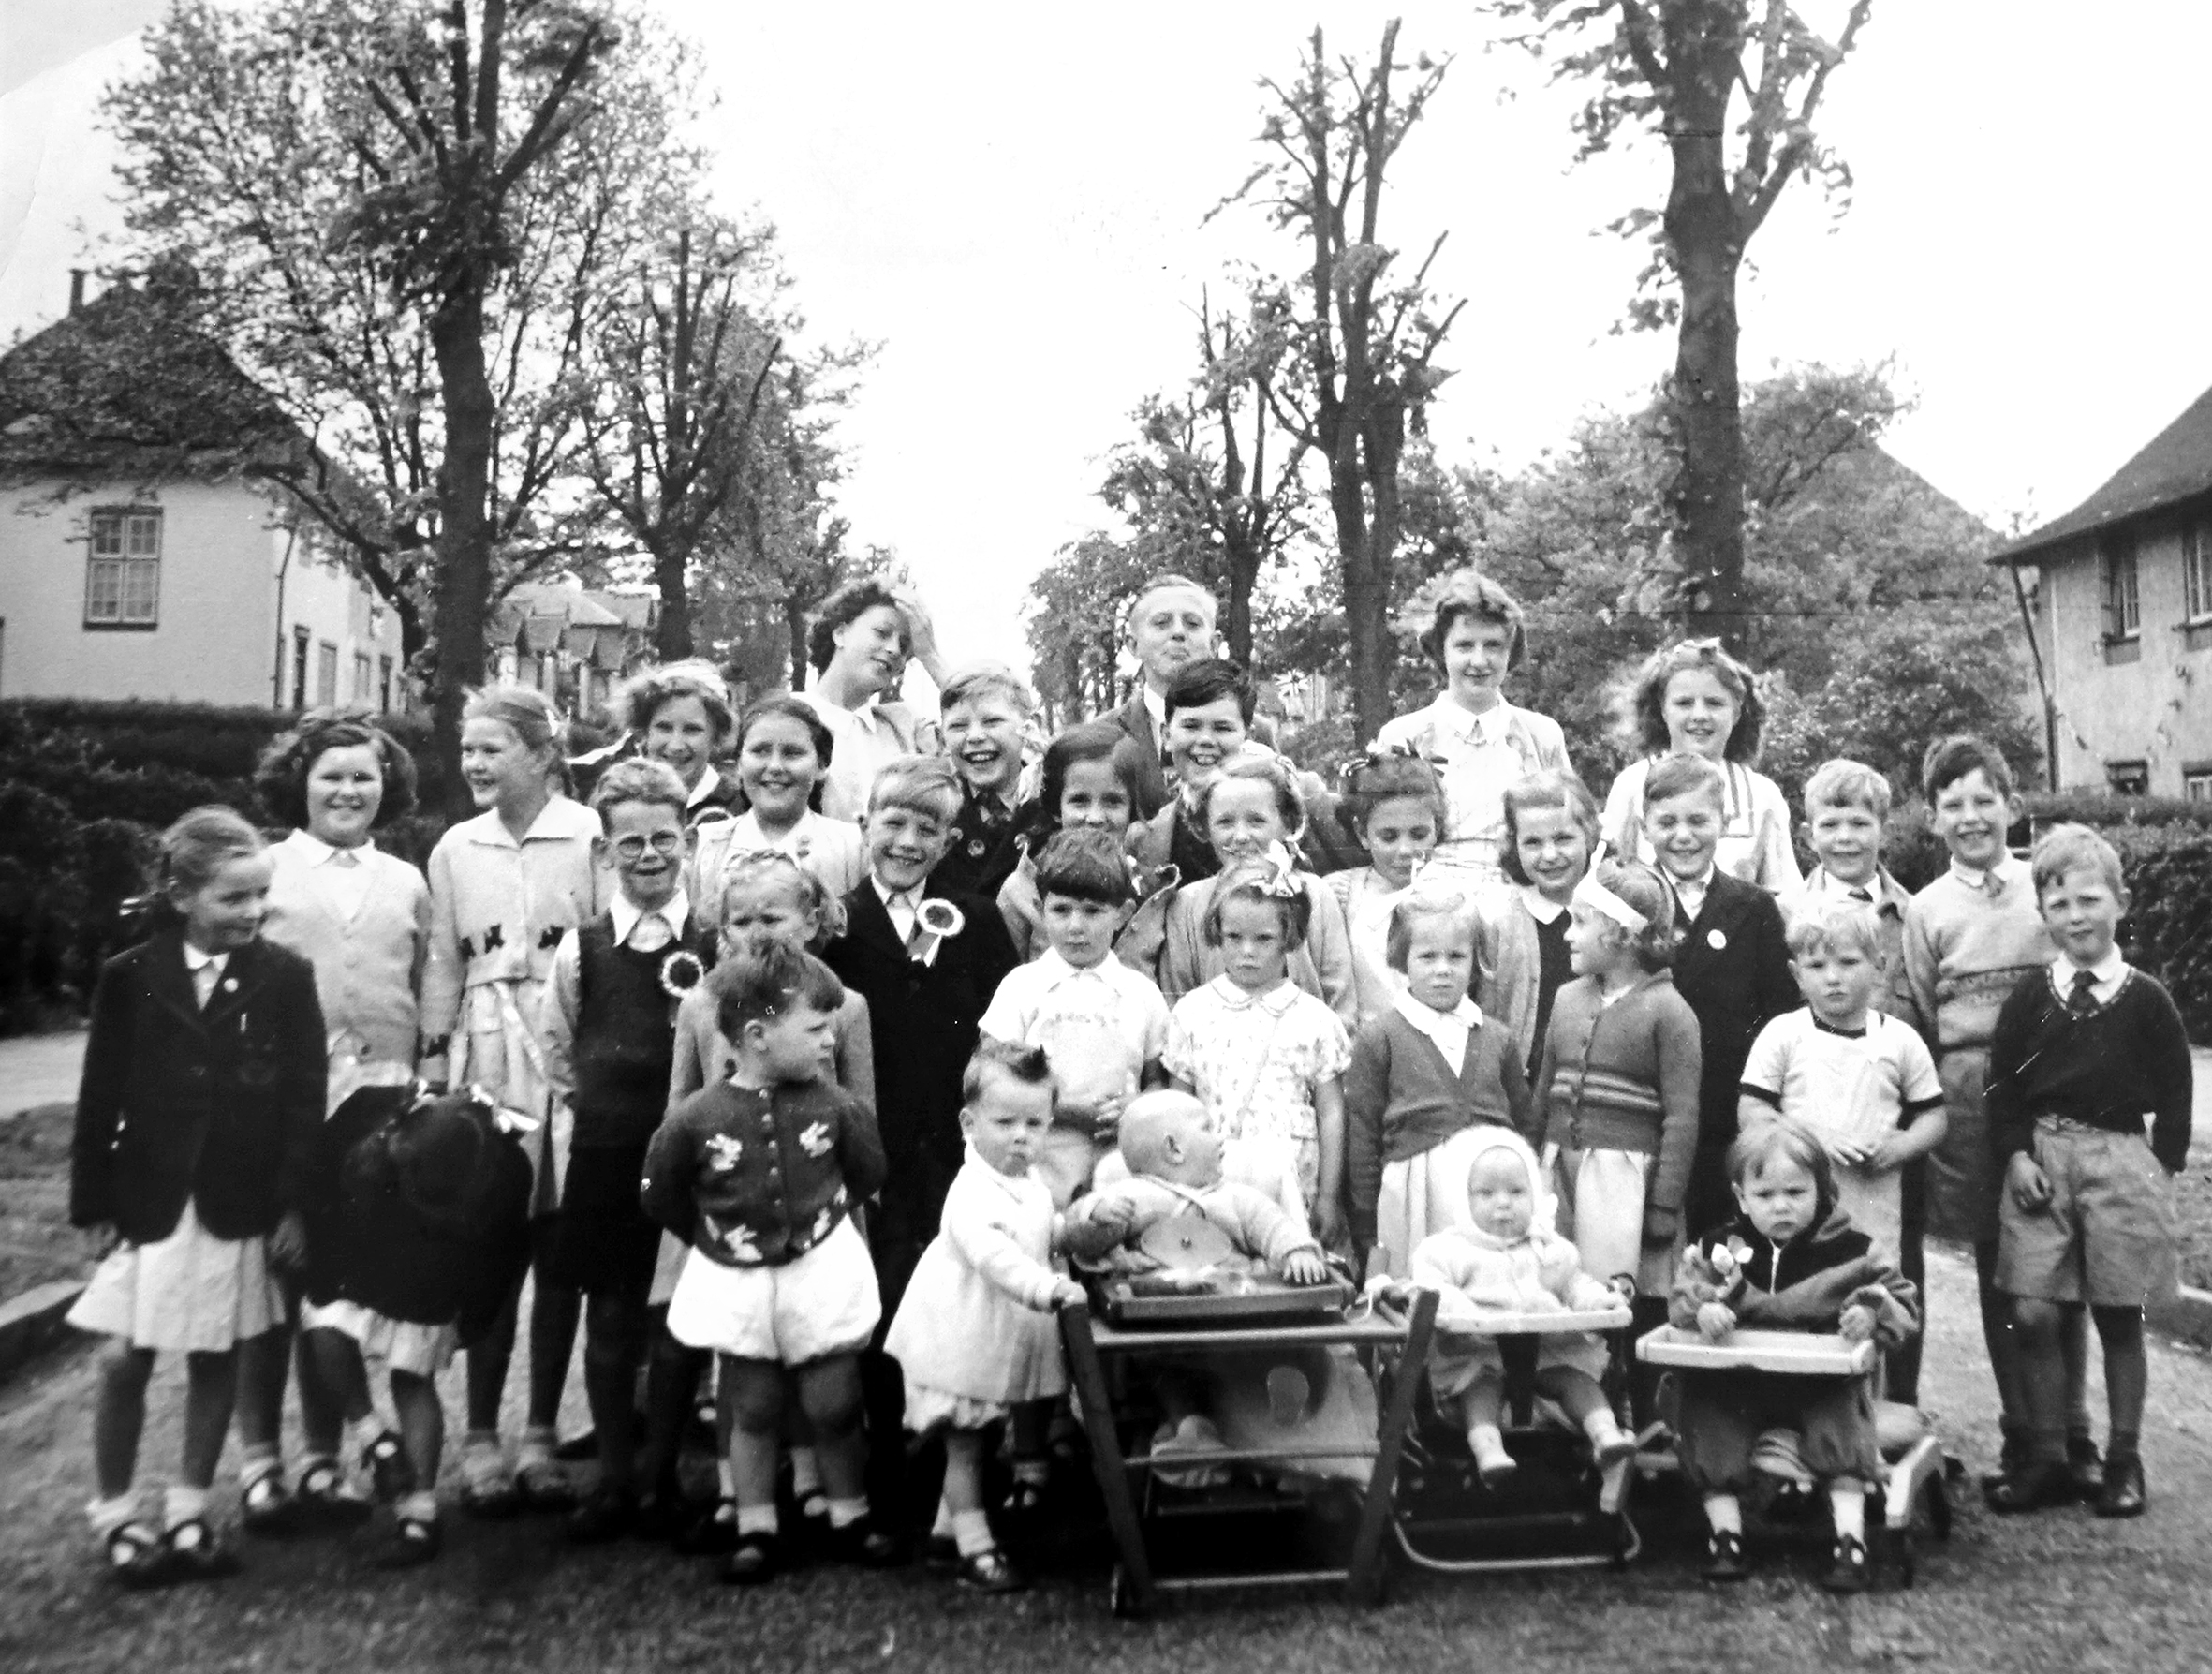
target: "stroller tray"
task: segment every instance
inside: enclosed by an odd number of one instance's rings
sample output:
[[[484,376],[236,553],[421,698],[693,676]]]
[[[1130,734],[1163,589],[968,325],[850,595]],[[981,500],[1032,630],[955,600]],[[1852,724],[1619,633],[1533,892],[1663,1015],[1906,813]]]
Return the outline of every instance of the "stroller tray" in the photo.
[[[1498,1337],[1530,1335],[1554,1335],[1576,1332],[1604,1332],[1621,1329],[1631,1324],[1631,1311],[1625,1304],[1618,1307],[1558,1312],[1486,1312],[1480,1320],[1438,1326],[1438,1335]]]
[[[1688,1370],[1755,1370],[1801,1375],[1853,1376],[1870,1372],[1878,1355],[1872,1341],[1852,1341],[1837,1335],[1739,1328],[1716,1342],[1670,1326],[1656,1329],[1637,1341],[1637,1355],[1644,1363]]]
[[[1354,1295],[1351,1285],[1335,1278],[1314,1285],[1297,1285],[1265,1275],[1241,1275],[1203,1286],[1163,1282],[1159,1275],[1136,1278],[1118,1277],[1099,1281],[1097,1289],[1101,1313],[1113,1326],[1222,1327],[1243,1324],[1266,1325],[1338,1316],[1350,1302]]]

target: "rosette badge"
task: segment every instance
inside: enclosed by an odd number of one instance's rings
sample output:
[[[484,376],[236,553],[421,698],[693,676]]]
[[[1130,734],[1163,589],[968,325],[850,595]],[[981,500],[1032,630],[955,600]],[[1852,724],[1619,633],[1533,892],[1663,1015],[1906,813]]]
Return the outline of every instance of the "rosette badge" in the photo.
[[[679,948],[665,958],[659,970],[659,985],[671,999],[681,1001],[703,980],[705,970],[701,959],[689,950]]]
[[[919,937],[909,949],[910,956],[926,965],[934,965],[936,956],[944,939],[959,935],[965,926],[965,915],[950,901],[935,897],[922,900],[917,909],[915,926]]]

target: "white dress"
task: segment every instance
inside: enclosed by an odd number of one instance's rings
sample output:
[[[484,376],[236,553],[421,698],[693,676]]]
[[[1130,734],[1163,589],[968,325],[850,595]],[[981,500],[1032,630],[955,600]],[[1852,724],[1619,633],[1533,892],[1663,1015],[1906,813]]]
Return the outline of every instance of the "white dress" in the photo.
[[[982,1161],[971,1147],[948,1193],[937,1233],[918,1263],[885,1341],[885,1352],[900,1363],[906,1383],[906,1426],[918,1434],[941,1427],[973,1430],[1005,1415],[1013,1404],[1058,1396],[1069,1386],[1050,1296],[1060,1276],[1051,1264],[1054,1212],[1050,1190],[1037,1175],[1005,1176]]]
[[[1192,1087],[1223,1138],[1272,1146],[1294,1160],[1300,1191],[1308,1205],[1318,1198],[1319,1133],[1312,1091],[1317,1084],[1341,1075],[1350,1061],[1350,1044],[1344,1027],[1328,1006],[1287,981],[1261,995],[1247,994],[1223,974],[1184,997],[1172,1010],[1162,1066]]]
[[[173,1231],[158,1243],[121,1245],[102,1260],[66,1320],[81,1330],[123,1338],[135,1348],[169,1352],[226,1352],[243,1340],[270,1331],[285,1318],[283,1296],[268,1267],[265,1237],[221,1239],[205,1230],[188,1198]]]

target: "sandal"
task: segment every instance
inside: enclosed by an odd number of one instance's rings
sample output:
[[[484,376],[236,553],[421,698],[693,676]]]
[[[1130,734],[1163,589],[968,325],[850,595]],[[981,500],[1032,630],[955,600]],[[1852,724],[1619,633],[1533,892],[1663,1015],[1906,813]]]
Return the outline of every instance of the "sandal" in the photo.
[[[510,1482],[501,1479],[485,1484],[465,1483],[461,1501],[463,1507],[471,1517],[483,1520],[506,1520],[515,1517],[522,1507],[521,1497]]]
[[[353,1524],[366,1519],[372,1511],[368,1502],[350,1489],[336,1461],[325,1459],[311,1462],[303,1472],[293,1500],[302,1517],[322,1524]]]
[[[169,1529],[163,1536],[166,1578],[180,1581],[217,1579],[236,1573],[240,1566],[235,1555],[223,1547],[205,1519],[194,1517]]]
[[[387,1503],[393,1502],[414,1491],[417,1486],[416,1474],[398,1436],[387,1429],[370,1441],[363,1448],[361,1465],[371,1474],[376,1499]]]
[[[1016,1477],[1002,1504],[1002,1511],[1011,1518],[1035,1518],[1042,1512],[1047,1502],[1048,1489],[1045,1483],[1025,1480]]]
[[[280,1538],[297,1532],[298,1509],[279,1469],[270,1469],[245,1485],[241,1492],[241,1523],[246,1532],[258,1536]]]
[[[110,1575],[125,1587],[136,1590],[158,1586],[166,1578],[166,1548],[160,1535],[143,1520],[134,1518],[112,1530],[104,1537],[103,1549]]]
[[[993,1548],[959,1559],[957,1578],[959,1585],[993,1594],[1000,1594],[1025,1590],[1029,1583],[999,1548]]]
[[[436,1557],[442,1548],[442,1528],[438,1519],[403,1517],[396,1518],[389,1532],[372,1554],[372,1564],[381,1570],[402,1570],[425,1564]]]
[[[519,1506],[529,1511],[568,1510],[576,1504],[576,1493],[565,1473],[552,1459],[535,1459],[519,1465],[513,1475],[513,1489]]]
[[[720,1569],[720,1578],[726,1583],[735,1585],[758,1584],[772,1578],[779,1566],[778,1538],[770,1533],[749,1533],[735,1538],[735,1543]]]

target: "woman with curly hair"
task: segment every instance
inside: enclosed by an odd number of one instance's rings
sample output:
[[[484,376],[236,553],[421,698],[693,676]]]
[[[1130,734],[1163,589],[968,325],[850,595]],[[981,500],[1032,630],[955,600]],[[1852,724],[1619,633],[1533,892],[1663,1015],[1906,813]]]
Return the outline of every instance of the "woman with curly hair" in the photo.
[[[818,715],[833,739],[833,760],[823,782],[821,812],[830,818],[857,822],[866,810],[869,788],[877,771],[902,756],[934,750],[936,728],[897,699],[908,659],[916,659],[941,686],[946,671],[935,644],[934,625],[914,594],[872,578],[846,584],[822,601],[810,627],[807,656],[818,676],[812,689],[794,694]]]
[[[1422,649],[1445,675],[1445,689],[1428,707],[1386,722],[1374,740],[1377,752],[1403,751],[1429,759],[1441,775],[1446,801],[1445,829],[1429,865],[1461,871],[1466,886],[1486,893],[1504,886],[1500,850],[1505,829],[1503,807],[1506,789],[1532,772],[1569,769],[1563,733],[1556,719],[1505,701],[1503,683],[1526,660],[1526,638],[1523,609],[1503,587],[1470,569],[1462,569],[1435,583],[1431,619],[1419,634]]]
[[[1797,889],[1803,881],[1791,838],[1791,815],[1779,787],[1752,766],[1758,755],[1765,712],[1757,676],[1716,639],[1686,640],[1653,653],[1620,694],[1621,730],[1645,754],[1624,768],[1610,788],[1602,821],[1603,833],[1617,854],[1649,863],[1656,857],[1641,833],[1644,786],[1654,763],[1667,755],[1700,756],[1719,767],[1727,787],[1715,865],[1738,879],[1775,893]]]
[[[420,988],[431,923],[430,889],[418,867],[378,849],[373,835],[414,808],[417,774],[407,750],[367,716],[313,711],[270,747],[257,769],[256,789],[272,820],[291,829],[270,852],[273,867],[263,935],[312,964],[328,1038],[330,1111],[362,1086],[405,1084],[416,1064]],[[434,1484],[442,1444],[443,1418],[434,1383],[455,1351],[453,1327],[391,1322],[350,1301],[300,1308],[298,1357],[305,1453],[292,1518],[342,1523],[368,1515],[368,1503],[346,1479],[345,1440],[348,1431],[378,1489],[416,1496],[396,1519],[387,1562],[417,1562],[435,1550]],[[276,1429],[286,1371],[286,1332],[246,1356],[240,1415],[244,1515],[249,1529],[280,1526],[286,1498]],[[385,1362],[401,1429],[396,1435],[375,1414],[363,1355]]]

